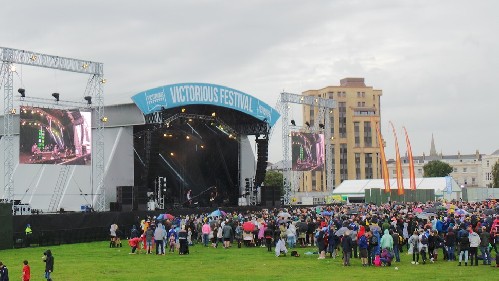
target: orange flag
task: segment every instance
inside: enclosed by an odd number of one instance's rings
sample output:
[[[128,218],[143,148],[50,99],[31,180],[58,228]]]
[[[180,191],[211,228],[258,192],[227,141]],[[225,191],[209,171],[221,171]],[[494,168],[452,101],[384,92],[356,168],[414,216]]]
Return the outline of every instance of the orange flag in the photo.
[[[397,137],[395,129],[393,124],[390,120],[390,123],[392,127],[395,140],[396,158],[396,171],[397,181],[398,191],[398,195],[400,195],[404,194],[403,179],[402,171],[402,167],[399,150]]]
[[[376,125],[377,136],[378,142],[380,149],[380,153],[382,169],[382,176],[384,180],[385,192],[390,192],[390,182],[388,170],[385,153],[384,150],[383,140],[380,132],[379,123],[375,123],[376,122],[372,119],[371,119],[373,123],[377,124]]]
[[[405,133],[407,150],[408,152],[409,169],[410,189],[412,190],[416,190],[415,171],[414,167],[414,163],[412,151],[409,138],[405,127],[403,127]]]

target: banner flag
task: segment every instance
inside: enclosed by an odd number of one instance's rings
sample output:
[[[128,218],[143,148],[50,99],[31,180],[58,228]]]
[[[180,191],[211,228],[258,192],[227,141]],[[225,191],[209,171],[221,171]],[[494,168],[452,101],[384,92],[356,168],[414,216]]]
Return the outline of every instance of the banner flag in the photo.
[[[416,190],[415,172],[413,155],[412,152],[410,141],[408,136],[407,131],[405,127],[403,127],[405,133],[407,150],[408,154],[409,167],[409,171],[410,189],[412,190]]]
[[[382,169],[382,175],[384,182],[385,192],[390,192],[390,182],[388,169],[384,149],[384,145],[382,137],[380,132],[379,123],[375,122],[372,118],[372,122],[376,124],[377,137],[380,150],[380,154]]]
[[[398,190],[398,195],[400,195],[404,194],[403,178],[402,167],[401,162],[399,149],[397,135],[393,124],[390,120],[390,123],[392,127],[395,141],[396,157],[396,174]]]

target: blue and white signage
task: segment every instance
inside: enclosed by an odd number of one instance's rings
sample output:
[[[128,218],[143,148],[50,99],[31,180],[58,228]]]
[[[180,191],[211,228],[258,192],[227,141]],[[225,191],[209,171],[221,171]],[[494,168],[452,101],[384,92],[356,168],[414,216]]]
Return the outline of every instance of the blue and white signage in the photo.
[[[203,83],[181,83],[175,84],[167,85],[141,92],[131,97],[134,102],[145,115],[153,112],[160,111],[162,107],[166,109],[190,105],[203,104],[213,105],[228,108],[242,112],[252,116],[262,121],[266,119],[270,126],[274,125],[280,116],[276,109],[273,108],[264,102],[243,92],[220,85]]]

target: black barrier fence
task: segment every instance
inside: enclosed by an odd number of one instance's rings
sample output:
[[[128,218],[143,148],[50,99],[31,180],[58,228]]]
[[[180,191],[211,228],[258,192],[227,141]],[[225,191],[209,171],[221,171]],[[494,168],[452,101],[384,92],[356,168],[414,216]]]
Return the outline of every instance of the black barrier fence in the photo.
[[[13,232],[12,237],[13,247],[18,248],[30,246],[46,246],[109,240],[110,224],[117,224],[121,232],[122,238],[129,238],[132,225],[140,226],[140,221],[148,216],[152,217],[157,216],[161,213],[169,213],[175,216],[183,216],[193,214],[200,214],[211,213],[216,208],[188,208],[166,211],[109,212],[74,213],[13,216],[12,219]],[[255,211],[262,208],[257,206],[252,207],[236,208],[223,208],[224,211],[229,212],[237,210],[238,212]],[[25,231],[27,224],[30,224],[32,231],[32,235],[26,235]]]

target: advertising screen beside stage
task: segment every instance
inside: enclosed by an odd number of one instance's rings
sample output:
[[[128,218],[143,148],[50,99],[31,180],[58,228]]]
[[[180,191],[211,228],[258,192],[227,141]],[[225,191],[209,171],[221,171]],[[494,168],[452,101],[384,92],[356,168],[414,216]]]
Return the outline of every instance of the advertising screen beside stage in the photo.
[[[322,134],[309,133],[297,132],[291,132],[292,152],[292,171],[311,171],[320,170],[323,168],[325,161],[325,150],[324,135]]]
[[[44,108],[25,106],[21,106],[20,111],[20,147],[19,164],[47,164],[70,165],[91,165],[91,111],[81,111],[77,109],[67,110]]]

